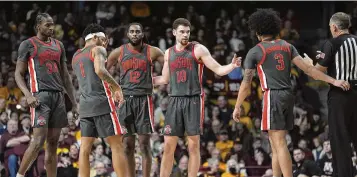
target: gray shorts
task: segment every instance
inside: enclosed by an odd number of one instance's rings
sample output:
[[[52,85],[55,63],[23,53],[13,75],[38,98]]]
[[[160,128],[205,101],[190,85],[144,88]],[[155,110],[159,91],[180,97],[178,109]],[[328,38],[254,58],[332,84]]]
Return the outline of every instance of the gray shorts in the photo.
[[[294,120],[293,110],[294,106],[294,96],[291,90],[285,89],[287,90],[268,90],[264,92],[263,101],[263,106],[261,124],[261,130],[293,130]]]
[[[66,109],[65,104],[64,94],[63,92],[53,91],[40,91],[32,94],[37,98],[39,102],[39,106],[35,108],[30,108],[31,118],[31,126],[34,128],[62,128],[67,126],[68,125]]]
[[[121,106],[120,104],[119,113],[119,117],[120,123],[124,126],[127,133],[126,135],[132,135],[135,133],[139,134],[137,135],[150,134],[154,132],[154,108],[153,104],[152,97],[151,95],[145,95],[143,96],[125,96],[125,101]]]
[[[167,136],[183,136],[185,135],[190,136],[201,135],[203,131],[204,111],[204,96],[196,95],[198,96],[182,97],[169,97],[169,103],[167,109],[166,115],[165,116],[164,127],[161,134]]]
[[[124,134],[124,131],[120,124],[116,111],[111,113],[97,116],[81,118],[80,120],[81,136],[84,137],[95,137],[105,138],[110,136]]]

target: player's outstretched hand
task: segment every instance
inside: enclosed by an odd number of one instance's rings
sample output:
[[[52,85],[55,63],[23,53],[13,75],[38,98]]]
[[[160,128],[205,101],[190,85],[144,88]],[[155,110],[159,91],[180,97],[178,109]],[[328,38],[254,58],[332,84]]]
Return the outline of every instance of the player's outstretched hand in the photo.
[[[303,59],[304,63],[310,66],[313,66],[313,61],[305,52],[304,54],[304,58]]]
[[[32,96],[30,96],[26,98],[28,105],[32,108],[37,108],[35,107],[39,106],[39,102],[37,98],[31,95]]]
[[[350,89],[350,85],[347,81],[341,80],[335,80],[333,83],[334,86],[342,88],[345,92],[346,91]]]
[[[114,97],[115,101],[119,103],[120,106],[124,101],[124,97],[123,94],[121,90],[117,90],[116,92],[115,90]]]
[[[239,122],[240,114],[241,110],[239,106],[239,108],[236,107],[234,110],[233,115],[232,114],[233,119],[237,122]]]
[[[236,68],[241,67],[242,58],[241,57],[237,57],[237,56],[235,53],[232,60],[232,63],[231,64]]]

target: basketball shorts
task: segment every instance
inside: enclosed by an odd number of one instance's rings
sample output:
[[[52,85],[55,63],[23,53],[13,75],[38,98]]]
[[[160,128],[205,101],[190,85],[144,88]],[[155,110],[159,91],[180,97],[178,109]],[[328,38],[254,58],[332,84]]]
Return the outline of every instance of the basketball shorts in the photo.
[[[261,124],[261,130],[267,131],[268,130],[293,130],[294,120],[293,110],[294,106],[294,96],[291,90],[287,89],[285,90],[268,90],[264,92],[263,101],[263,106]]]
[[[125,135],[132,135],[136,133],[136,134],[141,135],[146,134],[150,134],[154,132],[154,107],[152,97],[151,95],[145,95],[143,96],[125,96],[125,101],[121,106],[120,104],[119,113],[119,119],[122,126],[125,127],[125,130],[128,133]]]
[[[204,95],[196,95],[198,96],[182,97],[169,97],[169,101],[165,117],[164,126],[162,130],[161,134],[167,136],[183,136],[185,135],[190,136],[201,135],[203,131],[204,111]]]
[[[39,102],[39,106],[35,108],[30,108],[31,118],[31,126],[34,128],[62,128],[67,126],[68,125],[66,108],[65,104],[64,93],[59,91],[40,91],[32,94],[37,98]]]
[[[112,112],[107,114],[97,116],[89,117],[85,117],[80,119],[81,136],[84,137],[93,137],[98,138],[96,137],[105,138],[111,136],[125,134],[124,130],[121,126],[116,112]]]

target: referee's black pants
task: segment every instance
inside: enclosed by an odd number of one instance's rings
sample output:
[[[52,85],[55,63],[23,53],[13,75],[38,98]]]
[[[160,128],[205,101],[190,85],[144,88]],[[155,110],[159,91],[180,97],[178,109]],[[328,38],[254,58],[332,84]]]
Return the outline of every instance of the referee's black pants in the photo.
[[[357,90],[342,91],[342,89],[331,87],[331,88],[328,94],[328,120],[330,139],[331,146],[332,150],[333,160],[333,177],[353,177],[354,172],[353,167],[352,161],[353,151],[351,147],[351,143],[353,143],[354,148],[357,149]]]

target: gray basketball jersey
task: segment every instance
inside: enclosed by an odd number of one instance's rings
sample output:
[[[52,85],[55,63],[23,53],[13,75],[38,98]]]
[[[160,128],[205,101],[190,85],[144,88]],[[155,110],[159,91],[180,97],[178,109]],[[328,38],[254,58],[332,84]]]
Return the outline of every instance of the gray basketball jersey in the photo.
[[[115,111],[115,105],[114,101],[112,97],[112,93],[107,82],[102,81],[99,77],[95,72],[94,65],[94,60],[91,54],[91,49],[96,46],[90,46],[79,50],[74,54],[72,61],[72,66],[75,74],[77,78],[79,84],[80,98],[79,113],[80,117],[92,117],[107,114],[111,112]]]
[[[170,83],[170,96],[190,96],[199,95],[203,93],[202,88],[202,80],[203,70],[204,64],[196,59],[194,55],[194,44],[191,43],[186,46],[186,48],[181,51],[177,51],[174,45],[169,50],[169,61]]]

